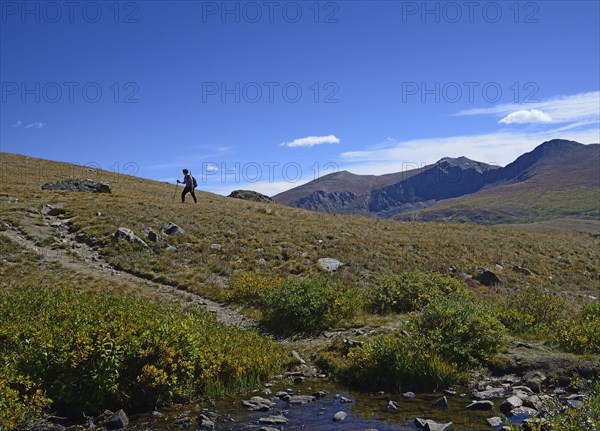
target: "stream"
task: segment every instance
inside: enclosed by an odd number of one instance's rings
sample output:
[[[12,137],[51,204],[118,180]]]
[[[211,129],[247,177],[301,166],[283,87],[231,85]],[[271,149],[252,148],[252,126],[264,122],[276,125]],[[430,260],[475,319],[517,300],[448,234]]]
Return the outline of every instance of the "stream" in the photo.
[[[198,419],[203,410],[217,413],[220,417],[214,421],[216,430],[258,430],[262,427],[271,427],[288,431],[299,430],[376,430],[381,431],[404,430],[420,430],[413,422],[418,417],[433,420],[440,423],[453,422],[449,430],[471,431],[492,430],[486,419],[493,416],[498,416],[497,410],[500,400],[494,400],[496,408],[488,412],[464,410],[472,400],[467,390],[460,391],[455,395],[443,393],[417,393],[414,398],[405,398],[399,394],[370,393],[353,391],[326,380],[314,379],[302,383],[284,386],[277,383],[271,388],[272,394],[263,394],[262,390],[236,397],[229,397],[210,404],[205,402],[171,406],[157,411],[130,417],[130,429],[141,430],[174,430],[193,431],[201,429]],[[319,391],[326,391],[327,395],[310,403],[293,405],[274,396],[277,392],[286,390],[292,395],[310,395]],[[275,401],[276,405],[268,411],[249,411],[241,402],[254,396],[259,396]],[[284,424],[259,423],[259,419],[282,414],[290,421]],[[448,408],[437,407],[434,402],[445,395],[448,401]],[[340,410],[348,414],[344,420],[337,422],[332,418]],[[390,400],[397,402],[398,410],[387,408]],[[520,423],[524,418],[512,418],[516,423]],[[352,402],[344,402],[343,397],[348,398]]]

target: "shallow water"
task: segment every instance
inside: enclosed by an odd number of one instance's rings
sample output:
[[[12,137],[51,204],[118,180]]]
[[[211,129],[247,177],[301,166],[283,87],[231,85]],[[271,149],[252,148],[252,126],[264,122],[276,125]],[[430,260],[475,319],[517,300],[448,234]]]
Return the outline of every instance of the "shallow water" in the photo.
[[[284,425],[269,425],[277,428],[291,431],[296,430],[357,430],[376,429],[380,431],[417,430],[413,422],[416,417],[432,419],[438,422],[453,422],[452,430],[471,431],[492,430],[485,419],[496,415],[500,400],[495,400],[496,409],[488,412],[468,411],[463,408],[472,401],[468,392],[464,390],[465,396],[436,393],[417,393],[415,398],[405,399],[400,394],[380,394],[356,392],[324,380],[314,380],[291,386],[274,385],[271,389],[273,395],[263,395],[259,390],[240,397],[235,397],[219,400],[212,406],[207,403],[195,403],[170,407],[159,410],[162,416],[150,413],[131,417],[131,425],[138,429],[150,429],[162,431],[178,429],[186,431],[195,431],[200,427],[196,419],[204,407],[222,416],[215,424],[215,430],[240,430],[257,429],[268,424],[259,424],[258,419],[283,413],[290,421]],[[241,401],[256,395],[271,399],[277,391],[292,389],[294,394],[309,395],[317,391],[324,390],[329,393],[322,399],[302,405],[291,405],[287,402],[273,398],[278,404],[267,412],[251,412],[241,405]],[[446,409],[436,407],[433,402],[445,395],[450,406]],[[340,410],[347,413],[346,419],[340,422],[333,422],[333,415]],[[398,402],[399,410],[395,411],[387,408],[389,399]],[[176,419],[185,417],[191,419],[191,424],[175,424]],[[341,403],[341,396],[352,399],[352,403]]]

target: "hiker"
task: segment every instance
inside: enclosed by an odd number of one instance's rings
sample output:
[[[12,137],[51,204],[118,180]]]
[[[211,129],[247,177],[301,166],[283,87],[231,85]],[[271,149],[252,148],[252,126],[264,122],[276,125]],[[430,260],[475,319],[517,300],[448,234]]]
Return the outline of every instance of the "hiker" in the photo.
[[[183,191],[181,195],[182,203],[184,203],[186,194],[189,192],[193,198],[194,202],[197,203],[197,199],[195,195],[194,189],[197,185],[196,181],[191,174],[187,169],[183,169],[184,179],[182,183],[178,178],[177,180],[177,184],[183,183],[185,186]]]

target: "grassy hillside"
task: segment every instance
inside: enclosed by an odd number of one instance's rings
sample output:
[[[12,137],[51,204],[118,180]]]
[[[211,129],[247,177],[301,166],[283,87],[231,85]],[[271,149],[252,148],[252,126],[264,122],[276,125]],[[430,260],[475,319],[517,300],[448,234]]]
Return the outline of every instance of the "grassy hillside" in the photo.
[[[502,266],[501,275],[507,286],[539,285],[557,291],[597,293],[600,285],[597,252],[600,239],[584,234],[531,232],[503,227],[488,227],[375,220],[358,217],[322,214],[282,206],[253,203],[200,192],[198,205],[173,199],[175,185],[99,171],[94,172],[71,165],[45,161],[3,153],[1,159],[3,180],[0,198],[1,222],[24,227],[35,233],[35,223],[42,223],[41,212],[45,204],[64,203],[65,219],[82,240],[99,248],[113,264],[123,269],[209,295],[222,297],[224,280],[247,271],[271,275],[309,276],[323,273],[316,263],[319,258],[332,257],[345,263],[336,276],[349,281],[358,288],[363,287],[377,275],[413,270],[475,274],[483,267]],[[177,252],[155,252],[127,244],[113,244],[110,237],[118,227],[128,227],[140,236],[142,224],[156,229],[169,220],[186,230],[184,235],[166,238],[167,242],[178,248]],[[90,178],[111,183],[113,194],[93,194],[40,190],[44,182],[73,176]],[[534,275],[526,276],[509,269],[515,265],[528,268]]]
[[[77,415],[80,410],[122,405],[143,409],[158,402],[228,393],[252,387],[287,365],[283,349],[255,332],[226,327],[197,309],[194,302],[212,298],[254,317],[277,335],[293,335],[301,351],[329,373],[352,385],[394,391],[408,383],[435,389],[466,380],[466,371],[483,365],[506,370],[513,361],[499,355],[507,349],[510,336],[542,341],[552,348],[580,354],[600,354],[600,287],[599,237],[585,230],[537,229],[393,221],[317,213],[274,204],[257,203],[198,192],[199,203],[180,203],[175,185],[10,154],[1,153],[0,206],[0,354],[11,359],[0,364],[0,389],[9,395],[0,406],[10,416],[0,416],[0,427],[29,422],[48,406]],[[111,236],[119,227],[127,227],[142,237],[142,225],[155,229],[167,222],[177,223],[186,233],[163,239],[177,251],[112,241]],[[69,178],[89,178],[110,183],[111,195],[42,190],[42,183]],[[349,349],[339,340],[313,341],[323,330],[361,327],[363,343]],[[479,274],[484,266],[492,269],[503,282],[493,287],[482,285],[467,276]],[[336,258],[345,264],[331,275],[317,265],[320,258]],[[173,286],[187,292],[175,304],[160,292]],[[62,204],[57,221],[46,214],[49,205]],[[62,261],[51,260],[51,251],[61,251]],[[59,231],[63,225],[69,228],[68,240]],[[581,357],[575,356],[569,363],[578,364]]]

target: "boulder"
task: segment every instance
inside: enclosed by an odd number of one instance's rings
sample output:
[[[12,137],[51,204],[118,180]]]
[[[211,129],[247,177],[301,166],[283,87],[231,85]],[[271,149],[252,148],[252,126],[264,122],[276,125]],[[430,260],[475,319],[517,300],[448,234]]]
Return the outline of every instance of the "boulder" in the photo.
[[[144,247],[148,247],[147,243],[137,236],[129,229],[124,227],[120,227],[113,235],[113,241],[116,242],[122,241],[124,240],[131,243],[136,243],[141,245]]]
[[[276,404],[270,400],[263,398],[259,396],[255,396],[248,400],[242,400],[242,404],[246,407],[251,411],[269,411]]]
[[[448,429],[452,426],[452,422],[446,423],[439,423],[429,419],[417,418],[414,421],[414,423],[417,427],[425,430],[426,431],[444,431]]]
[[[501,427],[501,426],[505,425],[501,418],[496,416],[487,419],[487,423],[488,423],[490,427],[495,428]]]
[[[514,395],[504,401],[499,407],[500,411],[506,415],[507,415],[511,412],[510,411],[523,405],[523,403],[522,399]]]
[[[45,183],[42,187],[42,190],[65,190],[78,192],[97,193],[112,193],[109,185],[105,183],[101,183],[88,179],[69,179],[61,181]]]
[[[486,268],[484,268],[483,272],[482,272],[475,277],[474,278],[480,283],[487,286],[494,286],[500,284],[501,284],[501,280],[499,279],[497,275],[490,270]]]
[[[343,263],[336,259],[332,258],[320,258],[322,259],[318,259],[318,265],[324,270],[330,272],[334,272],[342,266],[344,265]]]
[[[333,416],[333,420],[336,421],[342,421],[347,417],[347,413],[343,411],[339,411]]]
[[[232,191],[228,197],[256,202],[269,203],[274,203],[274,201],[269,197],[263,194],[254,191],[246,190],[236,190]]]
[[[146,237],[149,240],[156,243],[162,241],[162,237],[151,228],[147,226],[141,226],[141,231]]]
[[[446,396],[443,396],[434,402],[434,405],[437,407],[444,408],[448,408],[448,401]]]
[[[282,415],[271,415],[271,416],[263,418],[259,418],[258,421],[260,423],[275,425],[278,424],[285,424],[290,420],[288,419]]]
[[[159,231],[166,235],[170,236],[177,235],[181,235],[185,233],[185,231],[180,227],[179,226],[172,222],[167,222],[159,228]]]
[[[309,403],[316,401],[316,397],[312,395],[292,395],[294,396],[290,396],[287,400],[288,403],[297,405]]]
[[[99,425],[109,430],[114,430],[126,428],[129,423],[129,419],[125,413],[122,409],[114,413],[107,410],[100,418]]]
[[[490,388],[492,389],[487,389],[483,391],[479,391],[475,390],[472,393],[473,397],[479,400],[485,400],[493,398],[499,398],[504,396],[506,392],[504,388]]]
[[[494,405],[495,404],[491,401],[487,400],[483,401],[475,401],[465,407],[467,410],[488,411],[493,409]]]

